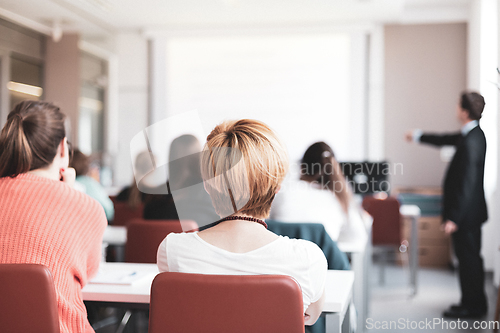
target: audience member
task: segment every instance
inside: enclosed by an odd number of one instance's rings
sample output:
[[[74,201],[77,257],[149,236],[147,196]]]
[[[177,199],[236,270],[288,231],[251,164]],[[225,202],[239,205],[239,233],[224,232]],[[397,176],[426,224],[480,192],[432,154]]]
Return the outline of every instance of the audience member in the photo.
[[[75,180],[75,170],[68,167],[70,154],[64,125],[65,115],[53,104],[35,101],[25,101],[18,104],[8,116],[7,122],[0,135],[0,236],[0,263],[30,263],[43,264],[49,268],[54,278],[59,313],[60,329],[62,333],[94,332],[88,321],[85,306],[83,302],[81,289],[98,270],[101,254],[102,237],[106,226],[106,219],[103,209],[95,200],[73,188]]]
[[[366,241],[367,235],[364,219],[370,218],[355,202],[348,184],[330,146],[323,142],[316,142],[307,149],[303,156],[300,166],[300,181],[292,180],[285,182],[271,209],[271,218],[278,221],[287,222],[295,222],[322,223],[330,236],[333,240],[354,242],[359,241]]]
[[[200,160],[201,146],[198,140],[195,136],[187,134],[178,137],[172,141],[169,152],[168,179],[167,193],[160,195],[148,195],[145,204],[143,215],[145,219],[185,219],[194,220],[201,228],[218,220],[219,216],[216,214],[210,198],[204,188],[200,168]],[[166,172],[162,170],[159,172]]]
[[[104,210],[108,221],[112,221],[114,217],[114,205],[103,186],[95,179],[89,176],[90,164],[90,158],[84,154],[79,150],[75,148],[71,162],[71,166],[76,170],[76,185],[78,184],[81,190],[85,193],[99,202]]]
[[[137,155],[134,165],[134,178],[131,185],[127,186],[120,191],[116,198],[117,201],[126,202],[128,203],[130,207],[135,208],[144,202],[147,196],[146,192],[140,190],[137,184],[136,180],[140,180],[146,176],[150,172],[152,168],[152,157],[150,151],[143,151]]]
[[[160,271],[169,271],[189,273],[228,274],[283,274],[290,275],[296,279],[302,288],[305,325],[313,325],[321,313],[323,304],[327,265],[325,257],[320,248],[312,242],[280,236],[268,231],[264,219],[268,217],[272,202],[288,169],[288,159],[284,147],[270,128],[262,122],[244,119],[237,121],[227,121],[215,127],[208,137],[201,159],[201,172],[205,186],[217,213],[222,218],[217,225],[200,232],[173,234],[168,235],[158,249],[158,266]]]

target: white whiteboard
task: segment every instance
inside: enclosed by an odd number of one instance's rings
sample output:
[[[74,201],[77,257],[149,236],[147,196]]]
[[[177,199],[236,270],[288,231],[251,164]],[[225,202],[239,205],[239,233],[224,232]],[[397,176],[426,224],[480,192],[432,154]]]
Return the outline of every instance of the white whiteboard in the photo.
[[[356,158],[361,154],[349,143],[360,139],[351,131],[352,123],[357,121],[350,112],[352,96],[351,71],[351,41],[349,33],[324,33],[326,34],[216,36],[170,37],[166,43],[166,115],[171,116],[194,110],[198,111],[204,131],[208,134],[215,125],[226,119],[254,118],[263,121],[272,127],[284,141],[288,149],[291,161],[298,161],[309,145],[317,141],[324,141],[331,145],[339,159],[348,160]],[[189,133],[189,123],[185,130]]]

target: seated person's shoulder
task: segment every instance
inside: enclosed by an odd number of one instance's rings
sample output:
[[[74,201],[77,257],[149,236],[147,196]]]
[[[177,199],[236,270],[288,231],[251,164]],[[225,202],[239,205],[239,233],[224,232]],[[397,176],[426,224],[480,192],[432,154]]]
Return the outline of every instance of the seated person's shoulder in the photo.
[[[168,242],[169,246],[182,247],[186,246],[189,247],[189,242],[196,241],[196,232],[190,232],[186,233],[184,232],[180,233],[176,233],[172,232],[173,233],[170,233],[164,238],[163,242]]]
[[[327,265],[326,259],[323,252],[320,247],[316,244],[310,241],[302,239],[291,239],[287,237],[283,237],[285,243],[295,255],[311,262],[324,262],[325,268]]]
[[[125,187],[120,191],[116,197],[116,200],[119,201],[127,201],[129,196],[130,188],[128,185],[127,187]]]
[[[173,200],[172,195],[168,194],[162,195],[155,195],[151,194],[146,196],[143,214],[144,219],[153,219],[170,220],[172,219],[177,220],[178,218],[176,207]]]

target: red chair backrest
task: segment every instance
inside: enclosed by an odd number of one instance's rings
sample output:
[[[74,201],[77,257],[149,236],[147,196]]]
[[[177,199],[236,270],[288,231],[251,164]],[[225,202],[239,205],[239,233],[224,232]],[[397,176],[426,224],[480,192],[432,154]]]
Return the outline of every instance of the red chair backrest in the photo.
[[[185,230],[196,231],[198,230],[198,225],[193,221],[183,220],[181,227],[181,222],[177,220],[155,220],[133,219],[128,223],[127,230],[127,242],[125,246],[125,262],[144,263],[156,263],[158,248],[160,244],[169,233],[179,233],[183,232],[182,226],[184,226]]]
[[[53,278],[51,272],[46,266],[37,264],[0,264],[0,331],[4,333],[32,332],[43,333],[59,333],[59,323],[57,301]]]
[[[150,310],[149,333],[167,332],[186,333],[198,332],[211,333],[281,333],[304,333],[303,303],[301,288],[292,277],[281,275],[209,275],[165,272],[156,276],[152,284]]]
[[[363,200],[362,207],[373,217],[372,234],[372,241],[373,245],[390,245],[399,246],[401,243],[401,217],[399,209],[400,207],[399,201],[393,197],[388,197],[384,199],[380,199],[369,196],[365,196]]]
[[[114,201],[114,205],[115,213],[112,225],[123,226],[127,226],[129,222],[133,219],[142,218],[143,212],[144,204],[140,204],[136,207],[132,207],[126,202]]]

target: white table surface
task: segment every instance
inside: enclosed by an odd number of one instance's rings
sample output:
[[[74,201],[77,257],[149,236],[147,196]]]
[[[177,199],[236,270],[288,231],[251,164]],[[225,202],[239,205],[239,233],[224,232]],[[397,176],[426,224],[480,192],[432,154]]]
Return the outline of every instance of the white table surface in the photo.
[[[89,282],[82,290],[84,301],[117,302],[122,303],[144,303],[148,304],[150,301],[150,291],[152,282],[154,278],[159,272],[156,264],[121,263],[109,263],[101,262],[99,270],[108,271],[125,269],[150,272],[150,275],[131,285],[105,284],[93,284]]]
[[[357,311],[357,327],[363,327],[369,312],[369,299],[370,293],[369,282],[371,262],[371,225],[369,225],[368,237],[363,240],[354,242],[337,242],[339,249],[344,252],[350,254],[351,264],[351,271],[354,273],[355,277],[353,288],[353,302]],[[360,332],[364,332],[361,329]]]
[[[338,248],[343,252],[346,253],[361,253],[365,251],[367,244],[367,239],[361,239],[363,240],[358,240],[349,242],[339,241],[337,243]]]
[[[421,214],[421,212],[420,208],[416,205],[401,205],[400,208],[400,214],[409,217],[419,217]]]
[[[97,284],[88,283],[82,290],[84,301],[112,302],[127,303],[149,303],[151,284],[158,271],[157,264],[112,263],[101,263],[100,270],[117,270],[126,269],[151,272],[151,275],[131,285]],[[326,291],[326,298],[323,310],[324,313],[343,312],[349,305],[354,279],[354,273],[351,271],[342,271],[330,270],[327,272]]]
[[[344,313],[348,306],[351,300],[354,278],[354,272],[350,271],[329,270],[327,273],[325,296],[325,303],[323,307],[323,312],[328,313],[337,312]]]
[[[124,226],[114,226],[108,225],[105,230],[105,231],[103,235],[103,243],[107,243],[109,245],[125,245],[127,240],[127,228]]]

